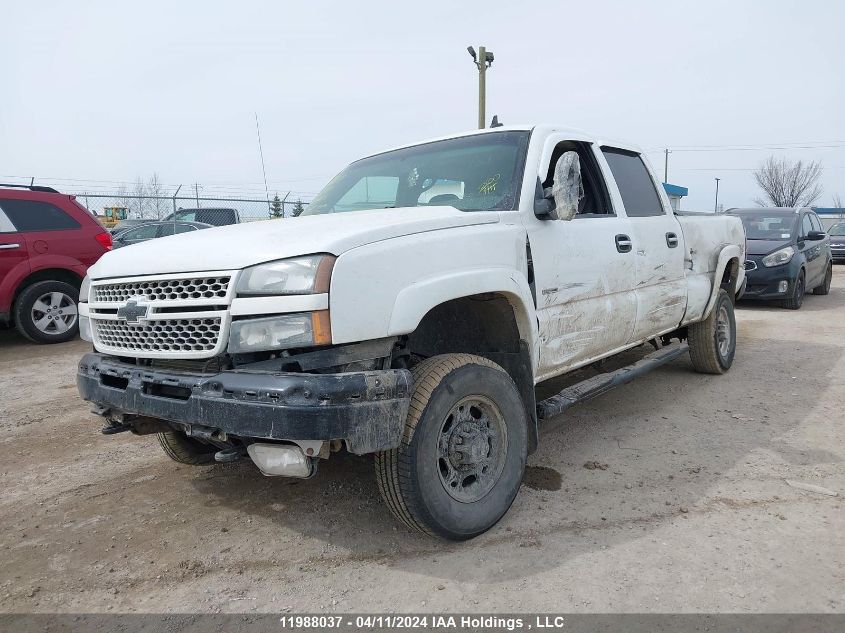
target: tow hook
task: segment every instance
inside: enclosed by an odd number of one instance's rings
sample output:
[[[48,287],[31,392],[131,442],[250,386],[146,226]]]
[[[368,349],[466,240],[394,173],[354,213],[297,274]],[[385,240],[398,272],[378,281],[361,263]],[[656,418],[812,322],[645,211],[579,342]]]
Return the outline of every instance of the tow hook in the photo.
[[[217,452],[214,457],[216,462],[225,463],[236,461],[246,456],[247,452],[246,448],[242,446],[236,446],[224,449]]]

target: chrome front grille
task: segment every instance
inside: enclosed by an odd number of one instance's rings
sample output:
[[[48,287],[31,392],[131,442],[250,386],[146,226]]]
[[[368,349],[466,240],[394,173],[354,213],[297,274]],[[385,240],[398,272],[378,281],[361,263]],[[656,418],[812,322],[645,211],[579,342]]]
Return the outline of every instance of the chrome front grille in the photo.
[[[221,334],[221,317],[214,318],[168,319],[150,321],[137,325],[115,320],[94,320],[97,341],[112,350],[132,353],[139,352],[169,352],[179,354],[211,353],[216,350]]]
[[[134,297],[144,296],[149,301],[220,299],[226,298],[231,278],[230,276],[211,276],[174,279],[163,279],[104,284],[93,286],[93,301],[104,303],[124,302]]]
[[[206,271],[190,274],[168,274],[119,278],[92,282],[88,307],[90,322],[95,348],[100,352],[140,358],[178,360],[196,360],[212,358],[223,352],[228,342],[228,331],[231,318],[228,310],[234,291],[235,272],[231,271]]]

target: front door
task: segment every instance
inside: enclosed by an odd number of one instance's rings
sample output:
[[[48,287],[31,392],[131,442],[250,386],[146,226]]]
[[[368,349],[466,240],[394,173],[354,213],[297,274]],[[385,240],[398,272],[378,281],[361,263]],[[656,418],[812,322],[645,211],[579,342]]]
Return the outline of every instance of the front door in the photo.
[[[557,144],[551,156],[544,186],[550,186],[555,163],[563,151],[576,151],[579,155],[584,192],[578,213],[572,221],[531,219],[527,228],[534,267],[538,322],[541,345],[538,378],[543,379],[586,363],[615,349],[624,347],[630,337],[636,314],[636,300],[633,292],[635,255],[630,248],[631,227],[627,219],[615,214],[591,144],[563,140]]]
[[[808,291],[821,283],[826,270],[826,261],[823,256],[822,247],[822,241],[816,241],[805,239],[809,232],[815,230],[810,213],[802,213],[801,220],[799,226],[799,233],[797,245],[804,255],[806,264],[805,290]]]
[[[637,301],[636,323],[629,342],[641,341],[677,327],[685,314],[687,299],[687,288],[684,273],[685,245],[680,225],[674,215],[663,203],[656,189],[655,183],[640,155],[634,152],[603,146],[602,152],[610,167],[623,202],[626,214],[631,224],[635,266],[635,285]]]

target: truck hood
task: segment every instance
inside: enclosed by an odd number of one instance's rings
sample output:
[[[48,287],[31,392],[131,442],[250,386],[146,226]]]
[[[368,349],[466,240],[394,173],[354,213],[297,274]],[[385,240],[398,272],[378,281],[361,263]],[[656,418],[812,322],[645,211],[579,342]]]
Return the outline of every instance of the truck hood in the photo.
[[[412,234],[458,227],[495,223],[499,221],[499,212],[463,212],[449,206],[433,206],[369,210],[260,221],[213,228],[144,242],[107,253],[89,271],[89,276],[94,279],[187,272],[235,270],[274,260],[317,253],[340,254],[348,250],[371,243]]]

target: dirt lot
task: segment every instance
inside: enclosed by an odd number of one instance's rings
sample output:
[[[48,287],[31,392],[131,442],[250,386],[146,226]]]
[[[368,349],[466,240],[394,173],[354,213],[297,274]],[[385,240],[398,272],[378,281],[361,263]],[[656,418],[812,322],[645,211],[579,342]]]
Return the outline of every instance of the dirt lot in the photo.
[[[318,478],[302,481],[264,478],[251,464],[197,468],[175,465],[161,452],[154,437],[101,436],[99,422],[75,393],[75,363],[87,347],[82,341],[47,348],[26,344],[12,332],[0,332],[0,612],[247,611],[614,611],[845,612],[845,443],[842,408],[845,398],[845,269],[839,267],[830,297],[808,296],[800,313],[760,306],[740,307],[737,361],[729,374],[721,377],[694,374],[687,357],[547,423],[516,503],[503,521],[487,534],[467,544],[448,544],[409,533],[394,522],[380,501],[368,458],[341,457],[322,464]],[[839,492],[835,497],[794,488],[786,480],[811,483]]]

